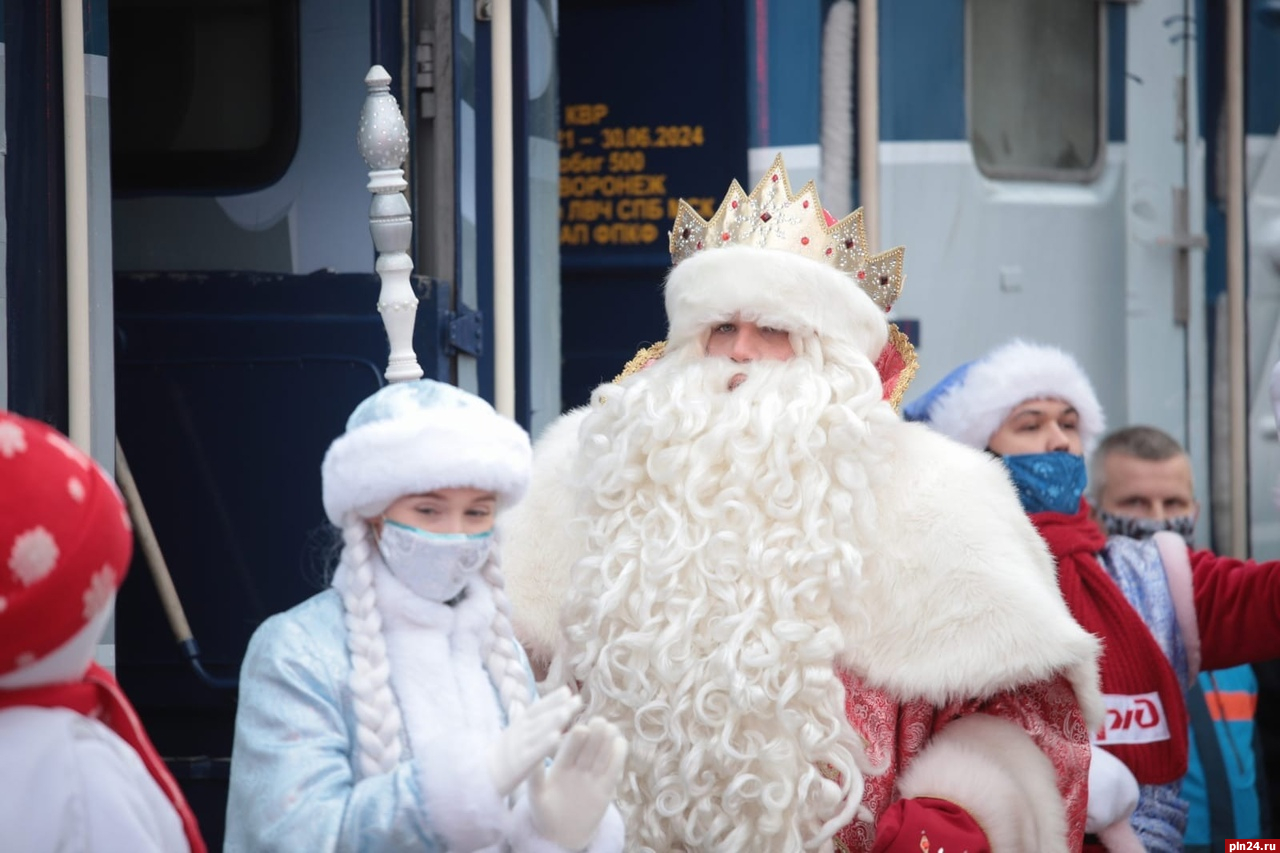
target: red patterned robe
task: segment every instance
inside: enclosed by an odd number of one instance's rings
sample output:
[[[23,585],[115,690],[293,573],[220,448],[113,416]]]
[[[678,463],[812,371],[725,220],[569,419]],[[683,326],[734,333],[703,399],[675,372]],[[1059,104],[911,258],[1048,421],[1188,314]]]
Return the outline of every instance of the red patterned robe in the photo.
[[[895,786],[899,775],[947,724],[968,714],[983,713],[1005,719],[1023,728],[1052,762],[1058,776],[1058,788],[1066,804],[1069,848],[1079,850],[1083,840],[1086,810],[1089,744],[1087,728],[1071,684],[1064,676],[998,695],[990,700],[957,702],[938,709],[925,700],[895,701],[886,691],[868,687],[848,673],[840,673],[846,688],[846,711],[855,730],[867,743],[868,757],[878,766],[889,766],[882,776],[867,776],[863,804],[877,820],[899,796]],[[836,850],[846,853],[869,853],[875,840],[874,824],[855,820],[836,836]]]

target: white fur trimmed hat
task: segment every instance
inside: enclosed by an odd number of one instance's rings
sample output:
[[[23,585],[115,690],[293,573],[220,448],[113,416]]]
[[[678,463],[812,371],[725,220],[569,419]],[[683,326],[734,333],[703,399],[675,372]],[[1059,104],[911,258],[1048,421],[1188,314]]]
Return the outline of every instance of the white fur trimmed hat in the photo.
[[[682,347],[701,340],[709,328],[738,314],[742,319],[802,334],[812,333],[847,342],[875,362],[889,338],[887,317],[851,276],[831,266],[788,251],[735,245],[702,252],[680,261],[670,272],[665,283],[665,304],[669,327],[667,339],[670,347]]]
[[[922,396],[904,408],[906,420],[924,422],[943,434],[977,449],[985,449],[991,437],[1014,408],[1025,401],[1040,398],[1053,398],[1069,402],[1079,413],[1079,429],[1085,454],[1092,452],[1105,428],[1104,413],[1091,383],[1081,367],[1071,355],[1055,347],[1013,339],[981,358],[958,367]]]
[[[518,501],[526,491],[531,463],[531,446],[527,432],[515,422],[498,414],[487,401],[448,384],[426,379],[387,385],[359,404],[348,420],[346,431],[331,444],[322,464],[323,503],[330,522],[340,526],[349,512],[368,519],[376,516],[399,497],[446,488],[474,488],[495,491],[502,509]]]

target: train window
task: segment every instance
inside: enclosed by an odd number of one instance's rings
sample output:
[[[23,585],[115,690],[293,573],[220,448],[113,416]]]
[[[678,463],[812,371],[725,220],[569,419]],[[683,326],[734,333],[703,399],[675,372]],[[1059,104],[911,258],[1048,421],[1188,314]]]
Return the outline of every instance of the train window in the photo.
[[[967,0],[966,55],[969,138],[978,168],[989,177],[1010,179],[1088,181],[1101,170],[1104,149],[1103,50],[1103,5],[1095,0]]]
[[[247,191],[273,183],[287,170],[296,149],[300,121],[298,0],[109,0],[109,92],[113,189],[118,193],[205,192],[223,194]]]

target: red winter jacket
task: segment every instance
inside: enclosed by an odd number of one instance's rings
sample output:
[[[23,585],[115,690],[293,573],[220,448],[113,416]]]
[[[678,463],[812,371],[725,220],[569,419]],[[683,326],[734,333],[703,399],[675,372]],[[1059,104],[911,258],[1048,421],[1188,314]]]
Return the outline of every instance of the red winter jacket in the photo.
[[[1280,561],[1261,563],[1217,556],[1206,549],[1190,553],[1193,589],[1201,641],[1201,670],[1221,669],[1280,657]]]

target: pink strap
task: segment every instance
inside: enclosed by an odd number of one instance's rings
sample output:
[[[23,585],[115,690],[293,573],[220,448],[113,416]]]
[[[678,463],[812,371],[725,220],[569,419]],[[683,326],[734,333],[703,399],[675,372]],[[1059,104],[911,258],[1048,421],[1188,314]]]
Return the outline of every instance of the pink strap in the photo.
[[[1170,531],[1161,531],[1154,534],[1153,538],[1157,546],[1166,574],[1177,621],[1181,630],[1187,654],[1189,673],[1189,681],[1194,682],[1200,672],[1201,654],[1201,645],[1196,614],[1190,564],[1186,542],[1177,534]]]

